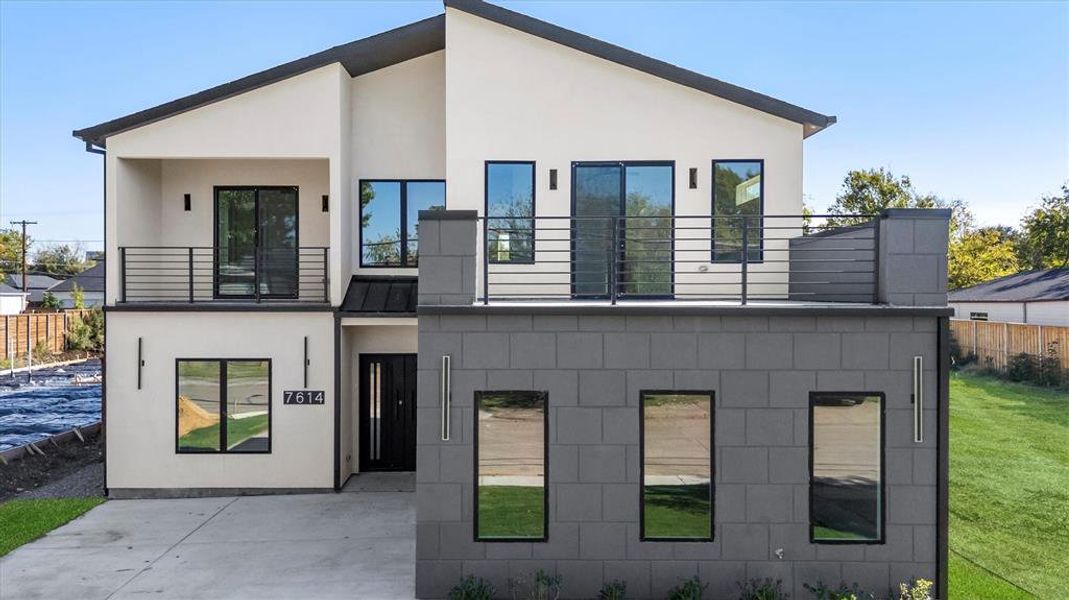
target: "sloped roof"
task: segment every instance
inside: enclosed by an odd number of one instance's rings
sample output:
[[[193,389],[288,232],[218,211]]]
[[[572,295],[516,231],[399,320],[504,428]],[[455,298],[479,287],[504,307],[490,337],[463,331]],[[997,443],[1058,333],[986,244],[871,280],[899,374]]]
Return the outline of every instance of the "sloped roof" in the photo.
[[[26,295],[25,293],[15,288],[4,283],[0,283],[0,295]]]
[[[71,292],[76,283],[84,292],[98,292],[103,293],[105,290],[105,267],[103,261],[98,261],[95,265],[84,271],[58,283],[49,288],[49,291],[56,292]]]
[[[415,315],[418,296],[418,281],[416,276],[367,276],[357,275],[352,277],[339,312],[396,316]]]
[[[948,300],[952,302],[1016,302],[1049,301],[1069,301],[1069,268],[1053,268],[1019,273],[950,292]]]
[[[105,146],[107,137],[250,91],[337,62],[353,77],[396,64],[445,48],[445,15],[438,15],[408,25],[333,48],[145,110],[73,132],[74,137],[81,139],[88,145]],[[837,118],[803,108],[748,89],[709,77],[567,29],[479,0],[443,0],[446,6],[589,54],[688,87],[803,125],[803,135],[807,137],[834,124]]]
[[[28,273],[26,278],[28,291],[30,292],[46,290],[62,280],[61,279],[41,274]],[[7,273],[4,279],[5,284],[17,290],[22,290],[22,278],[21,273]]]

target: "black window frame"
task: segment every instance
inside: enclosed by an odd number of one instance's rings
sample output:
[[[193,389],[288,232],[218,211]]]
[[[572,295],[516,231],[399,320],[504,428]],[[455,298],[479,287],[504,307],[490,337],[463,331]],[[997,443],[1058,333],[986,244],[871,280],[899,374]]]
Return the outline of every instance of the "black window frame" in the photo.
[[[549,539],[549,505],[550,459],[549,455],[550,441],[549,412],[549,391],[527,390],[475,390],[474,395],[473,422],[473,476],[472,480],[473,492],[473,541],[479,543],[547,543]],[[543,459],[544,463],[543,474],[543,529],[541,538],[527,537],[496,537],[484,538],[479,536],[479,413],[480,403],[483,395],[500,395],[503,394],[521,394],[539,396],[543,403]]]
[[[487,259],[490,264],[502,264],[531,265],[535,264],[536,242],[536,228],[535,221],[536,217],[537,175],[537,168],[536,161],[530,160],[486,160],[484,164],[484,200],[483,215],[487,222],[487,230],[489,230],[489,219],[498,218],[489,214],[489,181],[490,183],[489,173],[491,165],[530,165],[531,169],[531,251],[529,260],[495,260],[491,254]],[[490,248],[489,240],[483,240],[488,253]]]
[[[358,210],[357,220],[359,265],[360,269],[411,269],[418,268],[418,251],[414,264],[408,264],[408,230],[407,189],[409,183],[441,183],[443,187],[443,204],[445,200],[445,193],[446,179],[393,179],[369,178],[358,180],[357,196]],[[400,199],[399,203],[400,217],[399,264],[365,264],[364,259],[363,205],[360,201],[360,194],[365,183],[369,184],[380,183],[398,183],[400,188]]]
[[[273,437],[273,371],[272,358],[218,358],[180,357],[175,359],[175,382],[174,389],[175,425],[175,454],[204,455],[263,455],[272,453]],[[229,362],[267,362],[267,403],[268,413],[267,446],[265,450],[235,452],[227,449],[227,428],[226,424],[227,410],[227,372],[226,367]],[[219,381],[220,401],[219,450],[183,450],[179,442],[179,415],[178,402],[180,383],[179,366],[180,362],[215,362],[219,364],[220,370]]]
[[[706,543],[715,541],[716,487],[716,474],[715,415],[716,411],[715,390],[682,389],[682,390],[640,390],[639,419],[639,524],[640,542],[683,542]],[[710,472],[709,493],[710,502],[709,511],[709,536],[700,538],[690,537],[647,537],[645,527],[645,409],[647,396],[658,396],[661,395],[683,395],[708,396],[710,404],[709,409]]]
[[[809,512],[808,516],[809,542],[813,544],[836,545],[882,545],[886,543],[886,520],[887,506],[886,483],[886,418],[887,402],[885,393],[873,391],[811,391],[809,395],[809,404],[808,453],[809,457],[808,482],[808,492]],[[814,500],[814,485],[815,414],[816,400],[823,397],[840,397],[843,396],[880,397],[880,447],[879,490],[880,498],[878,510],[879,537],[875,539],[838,539],[816,538],[814,534],[815,521]]]
[[[301,293],[300,264],[300,195],[299,186],[293,185],[213,185],[213,206],[212,290],[212,300],[245,300],[254,298],[275,299],[298,299]],[[290,294],[257,294],[255,289],[253,293],[242,295],[220,293],[220,258],[219,253],[220,245],[219,214],[220,192],[231,191],[252,191],[254,195],[254,202],[256,217],[255,246],[258,252],[260,248],[260,233],[259,212],[261,191],[292,191],[295,195],[294,231],[294,292]],[[256,268],[262,267],[257,261]]]
[[[765,208],[765,188],[766,172],[764,159],[712,159],[711,164],[711,200],[710,261],[714,264],[742,264],[742,256],[747,256],[747,264],[760,264],[764,262],[765,242],[764,228]],[[731,260],[717,257],[716,242],[716,221],[718,217],[717,213],[716,192],[716,168],[718,164],[727,164],[730,163],[758,163],[760,167],[760,194],[758,210],[758,214],[751,218],[758,222],[755,228],[759,233],[759,243],[756,251],[757,259],[749,258],[750,253],[746,248],[742,249],[738,260]]]

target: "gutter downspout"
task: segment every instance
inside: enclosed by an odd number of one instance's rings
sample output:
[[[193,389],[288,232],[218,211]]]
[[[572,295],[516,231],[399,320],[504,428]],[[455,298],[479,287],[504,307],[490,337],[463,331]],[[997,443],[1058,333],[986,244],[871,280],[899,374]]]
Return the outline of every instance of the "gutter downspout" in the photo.
[[[109,495],[107,472],[107,399],[107,318],[105,314],[103,327],[104,339],[104,346],[101,361],[101,417],[100,436],[102,443],[102,452],[104,487],[103,491],[105,498]],[[106,157],[102,162],[104,213],[104,236],[106,241],[107,229],[107,204],[106,200],[107,180],[107,172],[106,149],[102,147],[96,147],[94,143],[87,140],[85,144],[85,152],[96,154]],[[105,254],[103,281],[107,282],[107,256]],[[105,305],[107,296],[105,287]]]

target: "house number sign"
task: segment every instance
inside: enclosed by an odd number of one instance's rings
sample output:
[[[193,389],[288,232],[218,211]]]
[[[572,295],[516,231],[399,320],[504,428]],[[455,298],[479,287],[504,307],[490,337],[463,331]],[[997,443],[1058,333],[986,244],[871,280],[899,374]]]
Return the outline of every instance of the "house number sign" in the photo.
[[[283,392],[283,405],[321,405],[325,404],[325,392],[321,390],[287,390]]]

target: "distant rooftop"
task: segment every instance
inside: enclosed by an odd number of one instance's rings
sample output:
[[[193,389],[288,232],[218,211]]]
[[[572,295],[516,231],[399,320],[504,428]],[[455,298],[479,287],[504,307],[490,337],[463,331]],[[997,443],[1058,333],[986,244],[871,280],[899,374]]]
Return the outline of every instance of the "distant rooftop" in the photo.
[[[99,261],[95,265],[84,271],[75,275],[70,278],[59,282],[50,287],[48,291],[57,292],[71,292],[76,283],[84,292],[105,292],[105,269],[103,261]]]
[[[952,302],[1004,302],[1069,301],[1069,268],[1063,267],[1019,273],[950,292],[948,300]]]

